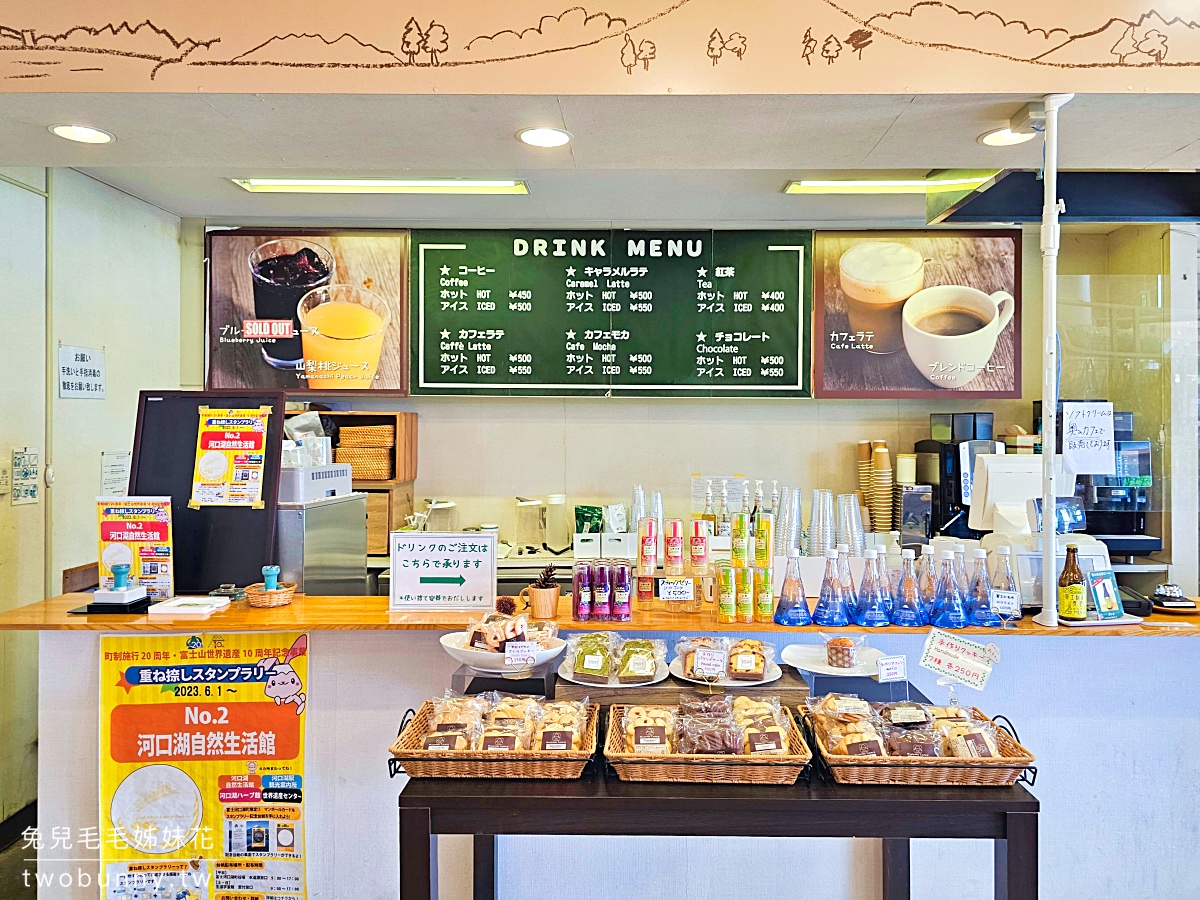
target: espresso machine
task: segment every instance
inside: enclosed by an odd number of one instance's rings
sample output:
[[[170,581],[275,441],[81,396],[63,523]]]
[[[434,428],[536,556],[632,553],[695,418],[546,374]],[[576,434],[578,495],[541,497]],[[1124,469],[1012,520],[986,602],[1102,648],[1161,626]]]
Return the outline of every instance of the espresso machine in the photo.
[[[930,526],[931,535],[967,539],[978,539],[982,533],[967,527],[975,458],[981,454],[1004,454],[1004,443],[994,440],[994,419],[992,413],[978,412],[974,413],[931,414],[931,439],[916,442],[914,446],[917,457],[917,482],[932,486],[932,516]]]

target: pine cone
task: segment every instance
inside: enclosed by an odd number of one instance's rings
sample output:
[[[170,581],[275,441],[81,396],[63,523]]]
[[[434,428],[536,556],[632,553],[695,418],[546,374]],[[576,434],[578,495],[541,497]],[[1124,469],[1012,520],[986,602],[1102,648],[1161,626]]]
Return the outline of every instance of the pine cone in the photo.
[[[513,615],[516,611],[516,602],[514,598],[509,596],[501,596],[496,598],[495,605],[496,611],[503,615]]]
[[[554,588],[557,583],[555,576],[557,567],[553,564],[548,564],[542,571],[531,587],[542,589]]]

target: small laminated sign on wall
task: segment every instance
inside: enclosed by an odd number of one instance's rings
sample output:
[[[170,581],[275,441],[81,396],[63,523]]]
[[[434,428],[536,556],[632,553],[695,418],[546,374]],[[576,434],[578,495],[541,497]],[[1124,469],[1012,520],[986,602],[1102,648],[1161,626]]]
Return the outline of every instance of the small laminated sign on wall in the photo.
[[[271,407],[252,409],[216,409],[201,405],[191,497],[188,506],[194,509],[206,506],[244,506],[260,509],[264,506],[262,497],[267,425]]]

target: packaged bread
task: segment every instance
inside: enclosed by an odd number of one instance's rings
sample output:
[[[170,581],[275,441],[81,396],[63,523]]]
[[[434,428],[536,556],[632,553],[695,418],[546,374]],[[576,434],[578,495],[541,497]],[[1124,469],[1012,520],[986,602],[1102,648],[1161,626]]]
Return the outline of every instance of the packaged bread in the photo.
[[[746,721],[742,726],[743,732],[743,752],[748,755],[786,755],[788,751],[787,730],[773,719],[764,716]]]
[[[995,727],[988,722],[956,723],[948,722],[940,726],[944,755],[960,758],[995,758],[1000,756]]]
[[[761,681],[765,679],[768,662],[773,661],[774,649],[755,639],[740,639],[730,646],[728,657],[729,676],[734,680]]]
[[[473,649],[502,653],[508,641],[526,641],[528,632],[528,617],[524,614],[509,616],[490,614],[481,620],[471,620],[467,633],[467,646]]]
[[[628,639],[620,644],[616,673],[618,684],[631,684],[648,683],[653,681],[659,666],[666,658],[666,645],[663,641],[646,639]]]
[[[518,720],[505,719],[495,723],[485,725],[479,741],[479,749],[485,751],[505,751],[528,750],[530,733]]]
[[[587,699],[579,702],[571,701],[558,701],[548,702],[542,705],[540,715],[537,719],[532,742],[532,749],[543,751],[577,751],[582,749],[584,735],[587,723]]]
[[[708,636],[681,637],[676,645],[676,653],[682,661],[682,668],[685,678],[713,682],[728,678],[728,654],[730,643],[728,639]]]
[[[889,726],[884,728],[884,739],[887,755],[897,757],[938,757],[942,755],[940,741],[936,732],[930,728],[915,727],[911,728]]]
[[[873,711],[869,703],[854,695],[831,693],[819,698],[807,698],[806,705],[810,712],[815,715],[827,717],[838,722],[853,722],[868,719],[873,715]]]
[[[625,738],[625,752],[649,755],[664,755],[672,752],[675,744],[677,716],[674,709],[664,706],[644,706],[640,705],[626,708],[621,725]]]
[[[528,696],[499,694],[494,692],[485,696],[494,701],[485,718],[481,745],[481,749],[505,749],[501,747],[482,747],[491,732],[493,737],[511,732],[518,736],[518,746],[514,749],[529,749],[534,728],[541,713],[540,698]]]
[[[718,719],[691,717],[682,717],[678,727],[678,749],[681,754],[728,755],[741,755],[744,751],[744,729],[736,724],[730,719]]]
[[[605,685],[609,683],[613,667],[613,635],[606,631],[578,636],[572,636],[569,641],[572,678],[577,681],[588,683]]]
[[[482,725],[483,718],[489,706],[487,700],[478,696],[450,696],[433,700],[433,712],[430,722],[430,731],[455,730],[457,726],[462,726],[468,731],[474,731]]]
[[[899,701],[885,704],[874,704],[873,708],[878,716],[889,726],[914,729],[932,727],[934,723],[934,716],[925,705],[912,701]]]
[[[821,638],[825,643],[828,665],[837,668],[852,668],[858,664],[858,652],[865,642],[865,637],[832,636],[821,634]]]
[[[829,717],[819,716],[815,718],[815,730],[829,753],[836,755],[868,755],[885,756],[886,752],[882,736],[874,720],[864,719],[852,722],[839,722]]]

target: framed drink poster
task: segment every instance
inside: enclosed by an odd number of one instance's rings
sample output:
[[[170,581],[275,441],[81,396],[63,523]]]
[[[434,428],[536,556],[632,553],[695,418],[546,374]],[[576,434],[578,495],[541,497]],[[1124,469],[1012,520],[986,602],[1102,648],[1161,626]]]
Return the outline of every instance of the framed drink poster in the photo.
[[[291,393],[375,393],[408,394],[408,294],[409,236],[407,231],[367,231],[231,229],[206,233],[208,358],[208,389],[283,389]]]
[[[1019,230],[947,231],[817,232],[814,248],[814,396],[829,398],[1017,398],[1021,395]]]

